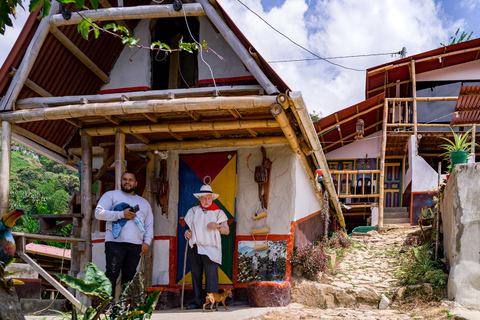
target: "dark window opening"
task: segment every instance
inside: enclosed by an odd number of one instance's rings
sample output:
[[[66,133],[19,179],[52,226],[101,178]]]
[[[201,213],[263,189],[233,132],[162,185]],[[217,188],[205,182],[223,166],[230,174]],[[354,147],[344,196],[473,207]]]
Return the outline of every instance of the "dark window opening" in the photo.
[[[173,89],[198,87],[198,64],[197,59],[198,51],[194,51],[190,53],[186,51],[176,51],[166,54],[163,52],[152,51],[152,90]],[[168,45],[173,49],[177,49],[179,40],[183,38],[183,42],[193,43],[194,40],[190,34],[191,33],[197,42],[199,38],[199,21],[194,17],[187,18],[188,24],[188,29],[185,18],[176,18],[158,19],[153,29],[152,36],[152,42],[160,41]]]

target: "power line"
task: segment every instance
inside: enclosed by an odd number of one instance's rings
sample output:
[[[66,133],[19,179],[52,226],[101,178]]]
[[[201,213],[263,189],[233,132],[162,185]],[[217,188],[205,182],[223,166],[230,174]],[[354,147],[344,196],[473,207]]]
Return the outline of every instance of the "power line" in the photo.
[[[316,57],[321,60],[323,60],[335,66],[350,70],[362,72],[366,70],[352,68],[341,65],[330,61],[320,56],[304,47],[297,43],[281,32],[268,23],[268,22],[255,12],[246,5],[240,0],[236,0],[241,4],[248,10],[254,14],[271,28],[297,46],[308,52]]]
[[[323,60],[330,59],[328,60],[335,59],[353,58],[362,57],[378,56],[387,55],[391,55],[400,54],[400,52],[393,52],[391,53],[387,53],[367,54],[360,55],[342,56],[334,57],[318,58],[314,58],[296,59],[278,60],[272,61],[268,61],[268,63],[278,63],[293,62],[314,61]]]

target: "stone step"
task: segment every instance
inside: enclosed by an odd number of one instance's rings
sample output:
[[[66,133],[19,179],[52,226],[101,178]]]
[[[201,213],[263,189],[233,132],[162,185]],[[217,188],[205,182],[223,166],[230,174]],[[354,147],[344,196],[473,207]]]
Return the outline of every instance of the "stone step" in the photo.
[[[410,218],[384,218],[383,223],[386,224],[410,224]]]
[[[53,299],[55,300],[47,299],[20,299],[21,310],[24,315],[35,313],[35,315],[43,315],[56,314],[51,310],[56,310],[64,312],[69,311],[66,309],[67,299]]]

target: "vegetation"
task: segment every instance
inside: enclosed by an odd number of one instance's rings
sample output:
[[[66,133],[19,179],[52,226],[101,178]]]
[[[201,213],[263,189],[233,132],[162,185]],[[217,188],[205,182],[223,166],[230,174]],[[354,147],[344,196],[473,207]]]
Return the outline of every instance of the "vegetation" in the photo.
[[[79,315],[77,309],[73,308],[71,319],[95,320],[100,318],[109,320],[122,319],[141,319],[150,318],[152,313],[156,306],[161,291],[156,291],[148,296],[145,290],[143,272],[139,271],[132,280],[121,293],[119,301],[115,304],[110,295],[112,291],[111,283],[103,272],[98,269],[93,263],[87,263],[84,274],[84,279],[79,279],[63,274],[56,274],[61,280],[71,287],[81,292],[91,299],[93,306],[88,307],[83,315]],[[64,318],[69,319],[69,315],[59,312]]]
[[[295,248],[290,261],[293,267],[297,267],[300,271],[307,279],[314,280],[319,272],[324,272],[327,268],[329,264],[329,254],[348,248],[352,243],[351,239],[343,232],[336,233],[333,233],[330,238],[324,237],[318,242]]]

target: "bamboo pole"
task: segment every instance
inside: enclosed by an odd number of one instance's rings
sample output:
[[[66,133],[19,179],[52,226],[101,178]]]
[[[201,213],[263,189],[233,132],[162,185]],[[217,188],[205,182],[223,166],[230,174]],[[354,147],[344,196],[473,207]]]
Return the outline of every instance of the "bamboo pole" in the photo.
[[[381,151],[380,168],[379,191],[379,209],[378,226],[379,228],[383,227],[384,202],[384,185],[385,163],[385,158],[387,139],[387,131],[388,109],[388,102],[385,98],[384,105],[383,123],[382,128],[382,142]]]
[[[370,112],[374,110],[383,106],[382,102],[372,107],[357,114],[355,114],[347,118],[325,128],[323,128],[319,133],[318,131],[318,136],[319,136],[324,133],[331,129],[337,127],[335,126],[340,125],[349,121],[357,118],[360,116]]]
[[[13,78],[5,96],[4,96],[0,105],[0,110],[12,110],[13,104],[17,98],[34,64],[45,39],[49,32],[48,16],[40,21],[40,24],[37,29],[34,36],[30,42],[19,67]],[[54,13],[58,12],[58,3],[56,0],[52,0],[49,16],[50,16]]]
[[[53,97],[53,95],[49,92],[28,78],[26,78],[25,82],[25,86],[26,86],[43,97]],[[12,68],[12,72],[10,72],[10,75],[14,76],[17,71],[17,69],[13,67]]]
[[[122,175],[125,170],[125,134],[121,132],[117,132],[115,135],[115,189],[117,190],[121,189],[121,181]]]
[[[115,7],[93,10],[86,10],[81,12],[82,16],[90,19],[94,22],[105,21],[138,19],[161,18],[170,18],[179,17],[183,18],[184,14],[189,17],[196,16],[204,16],[205,14],[201,5],[194,3],[184,3],[181,11],[175,11],[172,4],[156,5],[151,5],[127,7]],[[52,26],[76,25],[82,21],[82,17],[77,12],[72,12],[71,18],[69,20],[65,20],[61,14],[52,15],[48,20]],[[54,10],[55,14],[58,10]]]
[[[85,244],[82,248],[79,243],[78,247],[79,259],[79,270],[81,274],[85,268],[87,263],[92,261],[92,244],[91,240],[92,230],[93,208],[92,197],[92,137],[82,131],[81,136],[82,157],[81,176],[81,210],[83,215],[80,234],[81,234],[81,238],[85,239]],[[72,257],[72,262],[76,258]]]
[[[279,91],[266,76],[259,67],[246,48],[242,44],[237,37],[227,25],[223,19],[219,16],[214,7],[210,4],[209,0],[195,0],[201,4],[206,15],[209,19],[222,35],[225,40],[240,59],[248,70],[249,70],[257,81],[265,90],[270,95],[277,94]]]
[[[52,143],[37,135],[36,135],[29,131],[17,125],[13,125],[12,127],[12,131],[29,139],[61,155],[66,157],[67,156],[67,152],[62,148]]]
[[[50,26],[50,33],[63,45],[81,62],[93,73],[105,83],[109,83],[110,79],[108,75],[103,72],[94,62],[79,49],[76,45],[55,26]]]
[[[1,142],[0,183],[0,219],[9,212],[9,191],[10,181],[11,159],[11,153],[12,127],[11,123],[2,120]]]
[[[165,100],[128,101],[122,102],[100,103],[89,103],[81,105],[69,105],[52,108],[46,108],[31,110],[25,110],[11,111],[0,113],[0,121],[20,122],[25,121],[56,120],[85,117],[94,116],[123,115],[150,113],[165,113],[194,111],[213,110],[246,109],[266,108],[276,101],[274,96],[223,97],[223,96],[208,98],[185,98]]]
[[[154,208],[155,201],[153,192],[152,191],[151,186],[154,179],[155,165],[155,156],[152,150],[147,150],[147,157],[150,159],[146,167],[146,199],[149,203],[152,208]],[[145,255],[146,263],[146,268],[144,272],[145,274],[145,282],[146,286],[151,286],[153,283],[153,260],[154,256],[153,255],[155,242],[153,239],[149,249],[149,252]],[[154,220],[154,226],[155,224],[155,218]],[[153,229],[155,230],[155,225]]]
[[[236,120],[232,121],[201,122],[189,123],[183,123],[157,124],[143,125],[107,127],[85,128],[84,131],[93,136],[101,136],[114,135],[116,131],[120,131],[129,134],[160,133],[167,133],[171,132],[178,133],[183,132],[208,131],[252,129],[259,128],[278,128],[279,126],[276,120]]]
[[[415,146],[416,146],[415,151],[415,155],[418,155],[418,133],[417,112],[417,104],[416,83],[416,75],[415,60],[412,60],[411,63],[412,85],[413,105],[413,122],[414,126]]]
[[[103,94],[79,96],[51,97],[38,97],[21,99],[16,102],[16,106],[20,109],[28,109],[58,106],[73,104],[83,104],[83,98],[91,103],[101,103],[119,101],[124,101],[125,93],[112,93],[110,94]],[[183,98],[204,96],[213,96],[211,87],[203,87],[201,88],[163,90],[139,91],[127,93],[130,101],[136,100],[161,99],[167,99],[172,93],[177,98]],[[219,86],[218,90],[221,95],[237,96],[242,95],[261,95],[262,88],[258,85],[247,85],[245,86]]]

